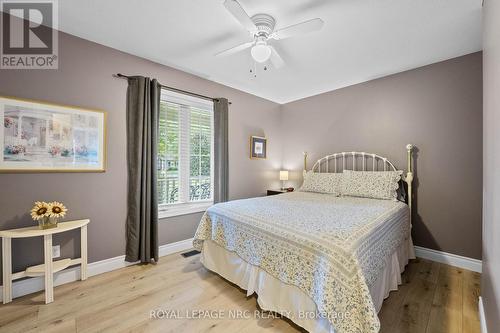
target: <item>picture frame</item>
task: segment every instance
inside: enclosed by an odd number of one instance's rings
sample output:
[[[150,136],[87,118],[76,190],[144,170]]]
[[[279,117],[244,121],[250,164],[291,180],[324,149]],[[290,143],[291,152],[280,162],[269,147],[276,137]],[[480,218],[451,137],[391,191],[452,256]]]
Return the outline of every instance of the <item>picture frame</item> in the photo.
[[[250,139],[250,158],[253,159],[266,159],[267,157],[267,140],[265,137],[255,136],[251,136]]]
[[[80,107],[54,104],[46,102],[12,97],[0,96],[0,118],[4,122],[0,127],[0,173],[29,173],[52,172],[62,173],[69,172],[106,172],[106,149],[107,113],[100,110],[85,109]]]

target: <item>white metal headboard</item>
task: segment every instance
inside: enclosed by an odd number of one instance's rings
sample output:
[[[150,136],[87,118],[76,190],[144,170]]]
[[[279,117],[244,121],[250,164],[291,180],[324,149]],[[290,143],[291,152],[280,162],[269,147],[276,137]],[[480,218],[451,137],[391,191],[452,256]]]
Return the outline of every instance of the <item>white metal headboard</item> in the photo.
[[[362,152],[342,152],[326,156],[316,161],[312,168],[312,172],[335,172],[333,173],[341,172],[348,169],[358,171],[396,171],[396,168],[387,158],[374,154]]]
[[[342,152],[325,156],[316,161],[311,170],[314,172],[332,172],[336,173],[344,170],[365,171],[395,171],[398,169],[386,158],[373,153],[359,152]],[[411,220],[412,196],[413,166],[413,157],[412,152],[414,147],[411,143],[406,146],[407,152],[407,171],[405,177],[402,179],[407,183],[408,189],[408,203],[410,210],[410,222]],[[304,152],[304,172],[307,172],[307,152]]]

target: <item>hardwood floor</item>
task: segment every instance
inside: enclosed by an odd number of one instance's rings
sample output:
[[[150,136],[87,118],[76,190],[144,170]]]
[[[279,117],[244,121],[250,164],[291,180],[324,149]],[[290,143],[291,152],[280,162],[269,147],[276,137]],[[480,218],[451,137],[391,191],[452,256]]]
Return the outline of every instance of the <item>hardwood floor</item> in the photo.
[[[161,258],[158,265],[132,266],[93,277],[85,281],[67,284],[55,288],[55,301],[45,306],[43,293],[32,294],[16,299],[12,303],[0,306],[0,332],[195,332],[300,332],[299,328],[286,320],[269,317],[273,314],[264,312],[261,318],[241,319],[150,319],[150,311],[157,310],[181,310],[180,317],[187,310],[197,310],[256,311],[256,297],[247,298],[242,290],[224,280],[217,275],[206,270],[199,262],[199,255],[187,258],[175,254]],[[417,259],[410,263],[403,276],[404,284],[386,300],[379,315],[384,333],[427,332],[479,333],[478,304],[480,274],[433,262]],[[157,312],[158,317],[165,313]]]

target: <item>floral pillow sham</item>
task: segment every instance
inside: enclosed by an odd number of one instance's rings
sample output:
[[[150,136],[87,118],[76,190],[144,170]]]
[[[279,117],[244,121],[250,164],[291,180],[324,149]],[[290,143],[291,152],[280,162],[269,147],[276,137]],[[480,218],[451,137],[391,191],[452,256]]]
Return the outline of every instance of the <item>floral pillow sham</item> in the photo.
[[[340,193],[344,196],[363,197],[368,198],[392,200],[397,200],[397,191],[399,187],[399,181],[401,178],[403,171],[358,171],[344,170],[342,180],[340,186]]]
[[[304,179],[302,187],[301,186],[300,191],[305,192],[311,192],[331,194],[338,196],[340,195],[340,185],[343,174],[341,173],[317,173],[310,171],[304,174]]]

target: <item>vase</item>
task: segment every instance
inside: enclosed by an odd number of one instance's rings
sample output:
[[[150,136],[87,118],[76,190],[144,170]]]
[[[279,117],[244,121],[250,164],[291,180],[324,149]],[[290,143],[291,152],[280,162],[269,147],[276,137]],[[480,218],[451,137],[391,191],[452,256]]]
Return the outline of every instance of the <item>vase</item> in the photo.
[[[58,219],[57,218],[47,217],[43,217],[42,219],[38,220],[39,222],[39,228],[42,229],[48,229],[57,227],[58,221]]]

